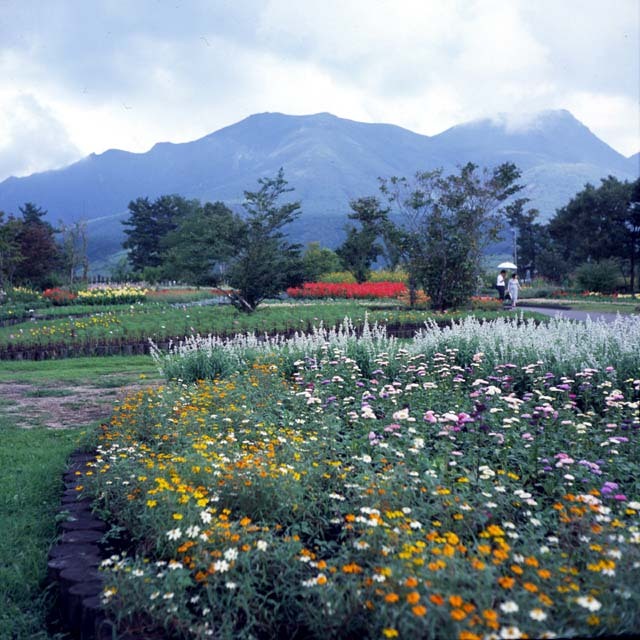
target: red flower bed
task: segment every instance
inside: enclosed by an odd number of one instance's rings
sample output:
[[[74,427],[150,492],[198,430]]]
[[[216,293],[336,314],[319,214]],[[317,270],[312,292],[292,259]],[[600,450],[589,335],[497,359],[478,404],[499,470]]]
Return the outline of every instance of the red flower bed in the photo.
[[[77,296],[73,293],[57,287],[55,288],[46,289],[43,293],[43,297],[51,302],[55,306],[62,306],[72,304],[74,300]]]
[[[293,298],[368,298],[372,299],[383,298],[395,298],[406,292],[406,287],[404,283],[394,282],[368,282],[360,284],[354,283],[338,283],[314,282],[312,283],[304,283],[301,287],[291,288],[287,289],[287,294]]]

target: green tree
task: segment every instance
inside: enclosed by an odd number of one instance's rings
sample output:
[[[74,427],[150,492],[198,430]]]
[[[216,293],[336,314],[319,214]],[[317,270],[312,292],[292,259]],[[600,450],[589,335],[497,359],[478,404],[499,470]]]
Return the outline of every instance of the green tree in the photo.
[[[260,190],[252,192],[245,190],[245,200],[243,205],[248,215],[240,232],[237,253],[229,268],[229,283],[239,291],[233,298],[234,304],[243,311],[253,312],[264,298],[278,294],[288,287],[302,283],[303,266],[300,254],[300,246],[289,242],[283,229],[300,215],[300,203],[296,201],[280,204],[281,197],[294,189],[288,188],[282,167],[275,178],[259,178]]]
[[[6,221],[4,219],[4,212],[0,211],[0,290],[12,286],[14,279],[14,275],[20,263],[23,259],[20,250],[20,245],[19,234],[23,223],[10,215]]]
[[[141,273],[148,267],[161,267],[165,259],[163,248],[165,236],[176,229],[181,219],[194,210],[200,203],[196,200],[189,200],[177,195],[163,195],[151,203],[147,197],[140,197],[128,204],[129,216],[122,224],[126,227],[125,232],[127,237],[123,244],[124,248],[128,250],[128,258],[135,273]]]
[[[488,242],[495,240],[502,223],[506,201],[517,193],[522,187],[516,184],[521,172],[511,163],[505,163],[493,169],[479,172],[476,165],[469,163],[459,169],[458,174],[444,175],[443,169],[417,173],[413,181],[396,177],[381,180],[381,190],[399,210],[403,232],[400,236],[400,247],[412,282],[422,286],[431,299],[431,307],[441,310],[462,305],[475,291],[481,270],[481,256]]]
[[[166,277],[198,285],[205,285],[219,282],[225,274],[228,262],[233,256],[239,243],[243,225],[242,219],[221,202],[194,207],[182,218],[176,229],[167,234],[162,243],[166,257],[163,269]]]
[[[347,236],[344,242],[336,251],[345,269],[352,273],[358,283],[364,282],[369,278],[372,265],[383,252],[383,247],[379,244],[378,239],[382,234],[386,224],[388,209],[383,209],[377,197],[362,197],[350,202],[351,213],[348,214],[348,218],[357,222],[359,226],[351,225],[347,227]]]
[[[325,247],[321,247],[320,242],[311,242],[306,247],[302,258],[303,262],[303,277],[305,282],[312,282],[316,281],[324,274],[337,271],[341,268],[341,263],[339,258],[335,251]]]
[[[525,211],[524,206],[528,202],[528,198],[519,198],[505,207],[506,217],[510,227],[516,231],[518,270],[523,273],[527,270],[534,275],[539,269],[539,257],[541,253],[548,245],[548,236],[545,226],[537,222],[539,213],[537,209],[531,208]]]
[[[79,279],[86,282],[88,278],[88,274],[89,264],[87,252],[87,225],[86,221],[78,221],[68,225],[60,222],[58,227],[61,238],[61,259],[63,270],[66,274],[66,279],[71,286]]]
[[[612,176],[602,179],[599,187],[588,184],[563,207],[557,210],[555,216],[549,221],[548,230],[556,248],[570,265],[575,266],[587,262],[617,258],[629,259],[629,248],[628,243],[629,233],[625,226],[625,221],[629,215],[628,204],[631,199],[632,183],[622,182]]]
[[[57,280],[56,274],[61,266],[61,253],[55,239],[55,230],[50,223],[44,220],[46,211],[28,201],[24,206],[19,208],[22,218],[17,237],[21,259],[17,265],[14,274],[16,283],[28,285],[41,289],[54,285]]]

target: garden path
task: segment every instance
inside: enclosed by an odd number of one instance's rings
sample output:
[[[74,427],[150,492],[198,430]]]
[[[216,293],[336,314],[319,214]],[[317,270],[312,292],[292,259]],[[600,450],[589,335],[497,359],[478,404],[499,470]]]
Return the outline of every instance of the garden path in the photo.
[[[0,384],[0,414],[5,415],[19,427],[30,428],[42,426],[55,429],[74,428],[85,426],[97,421],[107,420],[111,415],[115,403],[124,396],[158,383],[153,381],[146,384],[130,383],[118,387],[106,388],[88,384],[39,383],[4,382]]]
[[[602,321],[608,323],[613,323],[620,314],[608,312],[592,311],[584,311],[569,309],[563,309],[539,307],[526,305],[526,311],[534,311],[552,317],[557,317],[580,321],[586,321],[588,317],[593,321]],[[625,318],[628,314],[621,316]]]

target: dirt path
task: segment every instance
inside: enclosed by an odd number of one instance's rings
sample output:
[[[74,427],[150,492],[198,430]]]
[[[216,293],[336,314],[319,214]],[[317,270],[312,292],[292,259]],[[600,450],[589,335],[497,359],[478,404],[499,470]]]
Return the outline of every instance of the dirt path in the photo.
[[[114,404],[120,399],[152,384],[130,384],[120,387],[107,388],[88,385],[68,384],[0,383],[0,413],[9,417],[18,426],[29,428],[41,426],[57,429],[85,426],[96,421],[106,420],[110,417]]]

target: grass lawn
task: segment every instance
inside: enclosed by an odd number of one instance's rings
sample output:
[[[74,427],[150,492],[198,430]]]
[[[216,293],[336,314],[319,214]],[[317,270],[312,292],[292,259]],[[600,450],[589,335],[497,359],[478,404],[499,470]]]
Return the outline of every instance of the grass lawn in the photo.
[[[139,381],[141,375],[151,379],[161,378],[150,356],[111,356],[101,358],[89,357],[60,360],[38,361],[3,361],[0,373],[0,382],[21,382],[40,384],[51,382],[63,382],[67,384],[79,383],[90,384],[97,387],[106,388],[123,385],[129,382]]]
[[[58,507],[62,488],[62,475],[68,455],[78,446],[82,436],[79,430],[18,429],[4,416],[0,416],[0,432],[3,436],[0,451],[0,637],[18,639],[46,639],[51,637],[45,627],[46,616],[53,597],[51,593],[43,589],[46,572],[47,553],[56,535],[55,513]]]
[[[26,640],[30,639],[47,640],[53,637],[46,630],[45,621],[53,600],[53,594],[44,588],[48,550],[56,538],[56,512],[59,506],[62,487],[62,477],[69,454],[85,442],[94,425],[72,429],[18,428],[14,417],[0,412],[0,435],[2,439],[0,450],[0,639]],[[106,389],[139,381],[141,374],[150,379],[160,377],[149,356],[122,357],[115,356],[102,358],[80,358],[58,361],[43,361],[2,362],[0,382],[30,383],[34,385],[33,397],[55,395],[55,389],[47,388],[51,383],[89,384]]]

